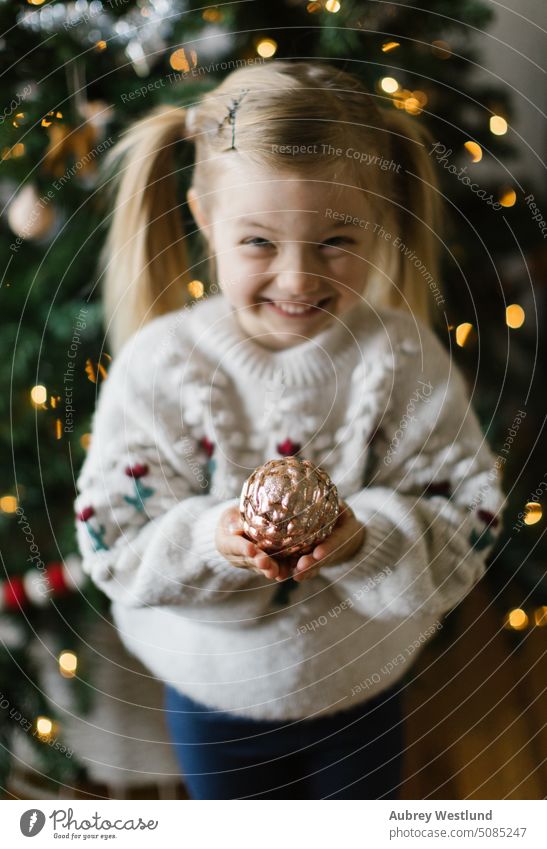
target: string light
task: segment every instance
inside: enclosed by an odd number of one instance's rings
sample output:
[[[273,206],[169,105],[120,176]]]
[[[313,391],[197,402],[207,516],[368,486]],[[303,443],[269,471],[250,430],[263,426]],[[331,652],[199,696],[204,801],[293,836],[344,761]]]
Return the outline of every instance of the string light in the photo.
[[[61,120],[63,118],[63,114],[59,111],[49,111],[47,115],[43,117],[41,122],[41,126],[46,127],[50,127],[55,119]]]
[[[391,41],[383,43],[381,48],[384,53],[390,52],[400,46],[400,43],[395,41]]]
[[[321,11],[322,8],[320,3],[316,2],[311,2],[306,6],[307,10],[310,14]]]
[[[506,322],[507,326],[513,329],[518,329],[523,325],[525,318],[525,311],[519,304],[512,304],[506,307]]]
[[[19,128],[20,126],[20,122],[24,121],[25,116],[26,115],[22,112],[16,114],[14,119],[12,123],[14,127]]]
[[[44,738],[48,738],[51,734],[53,730],[53,722],[48,717],[42,716],[38,716],[36,720],[36,729],[39,735]]]
[[[526,525],[533,525],[539,522],[542,518],[542,508],[540,503],[536,502],[528,502],[525,506],[526,514],[523,520]]]
[[[494,115],[490,117],[489,125],[490,129],[493,134],[498,135],[502,135],[506,133],[508,129],[508,125],[506,120],[502,116]]]
[[[106,49],[107,47],[107,42],[104,40],[99,40],[96,44],[95,46],[98,51],[102,51]]]
[[[81,445],[83,449],[87,451],[89,447],[91,439],[91,437],[90,433],[84,433],[80,438],[80,445]]]
[[[547,627],[547,606],[544,605],[537,608],[534,612],[534,617],[535,625],[539,627]]]
[[[209,22],[219,22],[222,18],[222,14],[219,9],[211,8],[209,9],[205,9],[202,15],[203,19]]]
[[[17,143],[10,148],[8,147],[3,148],[1,157],[2,161],[12,158],[17,158],[25,154],[25,145],[22,143]]]
[[[516,192],[511,188],[506,188],[502,193],[499,199],[499,203],[504,207],[512,207],[516,202]]]
[[[444,60],[449,59],[452,53],[451,49],[449,45],[446,41],[442,40],[434,40],[431,45],[432,52],[436,57]]]
[[[341,3],[337,0],[326,0],[325,7],[326,11],[333,13],[337,13],[341,7]]]
[[[31,402],[36,406],[43,406],[46,402],[48,393],[46,387],[43,385],[35,385],[30,391]]]
[[[71,651],[63,651],[58,658],[60,674],[66,678],[71,678],[75,677],[78,663],[77,657],[75,653]]]
[[[410,114],[417,115],[423,111],[421,107],[427,102],[427,96],[422,92],[413,92],[403,100],[404,110]]]
[[[272,39],[268,38],[264,38],[259,41],[257,45],[256,50],[259,56],[263,58],[270,58],[275,55],[278,46],[276,41]]]
[[[179,48],[172,53],[169,59],[170,66],[176,71],[189,72],[191,68],[197,66],[197,52],[193,49],[189,50],[191,64],[183,48]]]
[[[470,323],[462,323],[456,327],[455,338],[456,336],[456,342],[458,346],[463,347],[466,343],[473,328],[473,325]]]
[[[482,149],[479,144],[473,141],[467,141],[464,143],[464,147],[468,152],[471,156],[473,164],[481,161],[483,154]]]
[[[14,513],[16,511],[18,504],[17,498],[12,495],[7,495],[0,497],[0,510],[5,513],[10,514]]]
[[[380,86],[383,91],[389,94],[392,94],[398,90],[399,84],[395,78],[391,77],[385,77],[380,80]]]
[[[189,292],[192,297],[197,298],[201,298],[204,293],[204,284],[198,280],[194,280],[189,283],[187,287]]]
[[[508,613],[506,618],[505,627],[515,630],[524,630],[528,625],[529,619],[525,611],[521,608],[517,608],[512,610]]]

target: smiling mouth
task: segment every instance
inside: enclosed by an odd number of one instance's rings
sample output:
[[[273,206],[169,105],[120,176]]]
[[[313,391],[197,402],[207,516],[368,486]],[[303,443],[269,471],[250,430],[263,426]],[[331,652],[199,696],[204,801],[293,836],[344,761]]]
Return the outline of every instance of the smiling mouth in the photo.
[[[263,303],[269,308],[282,315],[289,318],[295,319],[307,317],[321,312],[331,300],[331,296],[327,296],[314,304],[304,301],[300,302],[296,301],[276,301],[266,298],[262,299]]]

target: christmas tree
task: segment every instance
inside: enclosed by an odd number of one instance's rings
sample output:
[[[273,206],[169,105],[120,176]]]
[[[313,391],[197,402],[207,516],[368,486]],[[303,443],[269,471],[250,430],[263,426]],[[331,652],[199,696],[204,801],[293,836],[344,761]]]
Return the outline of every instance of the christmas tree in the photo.
[[[480,39],[472,35],[491,23],[491,9],[481,0],[467,0],[456,9],[448,0],[424,0],[419,9],[403,3],[292,0],[204,6],[194,0],[80,0],[76,3],[4,0],[0,5],[5,97],[0,125],[2,225],[2,397],[3,491],[0,495],[2,550],[0,650],[0,786],[6,784],[14,735],[23,734],[31,741],[42,769],[54,782],[73,782],[85,775],[84,765],[50,743],[63,740],[63,726],[57,721],[55,698],[41,691],[32,646],[48,632],[58,653],[59,678],[69,680],[75,711],[85,713],[92,701],[92,671],[80,662],[82,640],[92,623],[107,612],[109,603],[81,572],[75,542],[73,513],[74,482],[89,440],[89,421],[101,381],[106,379],[111,355],[104,341],[97,260],[106,232],[109,211],[101,181],[100,161],[127,125],[159,103],[191,104],[241,62],[320,58],[359,75],[384,109],[400,109],[428,127],[433,141],[430,154],[437,167],[446,204],[447,230],[442,286],[437,315],[439,330],[448,329],[455,359],[467,375],[485,432],[498,457],[504,488],[510,493],[505,532],[495,554],[497,582],[516,580],[524,602],[545,603],[545,584],[540,564],[545,553],[540,524],[542,493],[535,494],[542,416],[532,390],[542,375],[533,337],[521,331],[533,318],[522,305],[527,282],[510,275],[511,261],[521,253],[534,263],[539,230],[529,225],[533,210],[525,199],[533,190],[538,208],[546,206],[534,188],[513,184],[506,176],[514,154],[510,144],[511,104],[506,89],[474,80],[473,68],[480,58]],[[212,281],[193,281],[190,295],[198,298]],[[187,152],[181,151],[181,188],[188,179]],[[181,204],[181,216],[190,224],[188,208]]]

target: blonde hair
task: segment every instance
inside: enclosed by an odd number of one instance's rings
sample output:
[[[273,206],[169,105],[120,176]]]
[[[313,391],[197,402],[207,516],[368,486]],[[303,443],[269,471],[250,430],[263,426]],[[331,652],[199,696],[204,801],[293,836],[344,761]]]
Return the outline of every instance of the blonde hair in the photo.
[[[192,279],[181,207],[186,200],[178,197],[179,171],[177,153],[181,143],[196,145],[191,182],[205,211],[226,156],[239,156],[262,167],[304,173],[315,178],[358,187],[366,193],[371,213],[390,235],[389,242],[371,235],[372,250],[365,295],[374,306],[393,306],[411,311],[424,322],[431,323],[431,289],[427,282],[438,278],[438,194],[433,167],[424,147],[431,138],[416,120],[391,107],[382,109],[356,76],[321,62],[282,61],[246,66],[234,71],[190,108],[160,105],[132,124],[105,157],[104,172],[113,207],[112,219],[101,257],[105,322],[114,353],[134,331],[155,316],[182,307],[187,301],[187,283]],[[238,99],[234,151],[229,110]],[[320,152],[312,156],[293,150],[302,145]],[[332,156],[331,150],[355,151],[351,156]],[[363,165],[358,156],[365,153],[370,164]],[[214,256],[208,265],[214,276]],[[291,146],[290,156],[281,151]]]

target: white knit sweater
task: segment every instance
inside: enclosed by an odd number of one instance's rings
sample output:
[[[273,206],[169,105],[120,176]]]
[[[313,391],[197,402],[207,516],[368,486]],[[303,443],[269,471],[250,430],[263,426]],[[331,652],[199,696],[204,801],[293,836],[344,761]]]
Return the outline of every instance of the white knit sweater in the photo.
[[[433,332],[400,310],[374,310],[363,303],[343,322],[336,320],[312,339],[286,350],[270,351],[245,335],[224,296],[214,296],[151,321],[123,346],[102,386],[93,422],[91,444],[77,483],[77,531],[84,569],[113,601],[113,615],[125,645],[156,675],[197,701],[250,718],[279,720],[324,715],[349,708],[391,686],[407,671],[426,640],[440,628],[442,617],[460,601],[485,571],[485,560],[499,532],[503,498],[494,461],[470,404],[462,376]],[[322,569],[317,577],[304,583],[277,582],[229,564],[215,548],[214,535],[219,516],[226,507],[238,503],[242,484],[251,471],[266,460],[295,452],[325,469],[367,530],[362,549],[349,561]]]

